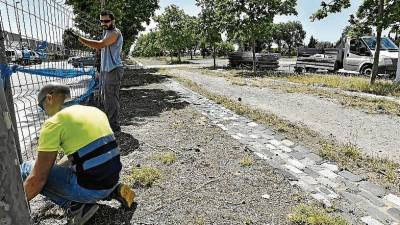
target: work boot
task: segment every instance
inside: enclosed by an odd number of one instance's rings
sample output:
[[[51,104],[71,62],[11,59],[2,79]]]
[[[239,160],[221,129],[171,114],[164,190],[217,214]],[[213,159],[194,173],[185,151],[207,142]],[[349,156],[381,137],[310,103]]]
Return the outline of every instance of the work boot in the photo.
[[[96,213],[99,208],[100,207],[96,204],[89,204],[79,203],[73,202],[75,203],[71,203],[71,206],[68,211],[69,220],[69,224],[72,225],[83,225]]]
[[[132,205],[134,201],[135,195],[135,193],[128,185],[120,183],[118,186],[113,192],[111,195],[112,198],[117,200],[124,206],[122,207],[131,208]]]

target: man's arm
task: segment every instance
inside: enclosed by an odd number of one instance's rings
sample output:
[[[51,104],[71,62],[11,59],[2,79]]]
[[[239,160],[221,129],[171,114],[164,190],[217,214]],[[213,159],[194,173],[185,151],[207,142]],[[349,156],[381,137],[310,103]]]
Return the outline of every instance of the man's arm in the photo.
[[[39,150],[37,159],[35,163],[34,167],[24,183],[24,188],[28,202],[32,199],[37,195],[38,195],[43,188],[47,181],[50,172],[53,165],[56,160],[57,154],[57,152],[40,152]]]
[[[100,49],[113,44],[117,41],[118,37],[118,33],[114,31],[115,32],[110,33],[107,37],[99,41],[95,40],[88,39],[80,36],[78,40],[83,44],[91,48],[98,49]]]

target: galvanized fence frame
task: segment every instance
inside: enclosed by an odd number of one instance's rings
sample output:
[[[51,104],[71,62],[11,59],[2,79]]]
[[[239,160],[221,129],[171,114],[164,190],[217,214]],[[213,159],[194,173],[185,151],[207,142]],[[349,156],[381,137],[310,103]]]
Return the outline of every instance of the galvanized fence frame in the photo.
[[[65,34],[65,29],[73,29],[85,36],[77,27],[74,20],[75,17],[72,8],[55,0],[0,0],[0,15],[1,31],[5,38],[4,42],[9,67],[16,66],[33,70],[40,69],[79,70],[81,66],[87,69],[94,69],[93,60],[94,53],[89,49],[76,45],[68,47]],[[43,85],[55,81],[70,85],[72,98],[77,98],[86,93],[89,82],[94,78],[89,75],[65,78],[42,76],[24,72],[14,72],[8,79],[5,88],[8,103],[14,125],[17,129],[15,135],[18,151],[18,157],[20,162],[34,159],[36,155],[36,147],[41,126],[47,117],[43,111],[37,107],[37,93]],[[93,28],[93,33],[101,35],[97,18],[85,18],[85,24],[82,25],[88,28]],[[30,56],[25,57],[28,50]]]

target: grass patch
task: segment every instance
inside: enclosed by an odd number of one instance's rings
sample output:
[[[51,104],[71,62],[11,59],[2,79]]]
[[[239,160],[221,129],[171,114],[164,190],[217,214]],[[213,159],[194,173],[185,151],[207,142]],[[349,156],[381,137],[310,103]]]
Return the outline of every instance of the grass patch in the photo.
[[[153,158],[154,159],[158,161],[159,161],[164,164],[169,165],[173,164],[176,160],[177,158],[175,153],[171,151],[167,152],[166,152],[154,155]]]
[[[177,80],[194,91],[233,111],[239,115],[243,115],[261,124],[272,127],[277,131],[282,133],[286,133],[296,140],[305,140],[316,147],[311,149],[318,151],[316,152],[324,158],[336,162],[342,168],[351,171],[358,171],[361,169],[363,173],[367,174],[371,179],[375,179],[384,184],[395,187],[397,191],[400,191],[400,173],[396,172],[400,170],[400,165],[385,159],[374,158],[363,155],[360,150],[353,145],[349,144],[341,145],[323,137],[317,133],[307,128],[289,122],[281,119],[275,115],[266,113],[260,110],[254,109],[223,96],[212,93],[191,81],[180,77],[174,76]]]
[[[240,161],[239,164],[243,167],[251,167],[249,166],[253,165],[254,161],[253,157],[249,155],[245,155]]]
[[[400,104],[397,102],[380,98],[373,98],[358,96],[353,96],[333,90],[321,89],[320,86],[338,88],[343,90],[363,92],[385,95],[384,93],[392,92],[394,96],[400,95],[400,86],[387,81],[380,81],[373,86],[369,86],[369,79],[361,77],[347,77],[335,75],[306,75],[298,76],[283,74],[268,72],[258,72],[257,76],[249,78],[248,72],[230,71],[219,71],[203,69],[185,68],[184,71],[199,72],[206,75],[223,77],[232,83],[232,85],[242,86],[247,85],[258,87],[266,87],[290,93],[297,93],[310,94],[330,99],[336,100],[342,105],[360,109],[368,113],[375,114],[388,114],[400,116]],[[296,85],[285,83],[276,83],[273,79],[288,81],[296,83]]]
[[[132,170],[131,177],[130,177],[132,182],[136,185],[138,185],[144,187],[151,187],[155,182],[161,178],[161,172],[159,169],[151,167],[146,167],[148,166],[140,168],[135,168]]]
[[[330,215],[327,211],[319,207],[301,204],[295,208],[294,213],[293,213],[288,216],[289,221],[293,224],[300,225],[347,225],[350,224],[346,222],[346,220],[338,216],[334,216]]]

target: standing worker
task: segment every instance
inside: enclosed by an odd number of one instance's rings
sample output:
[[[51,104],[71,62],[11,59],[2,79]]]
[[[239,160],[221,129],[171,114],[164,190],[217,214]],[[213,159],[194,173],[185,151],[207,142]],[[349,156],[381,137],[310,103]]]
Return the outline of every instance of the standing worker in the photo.
[[[24,182],[24,188],[28,202],[40,193],[69,212],[69,220],[76,225],[81,225],[87,222],[100,207],[95,203],[100,200],[116,199],[121,202],[123,206],[130,208],[134,200],[135,193],[128,185],[118,183],[122,165],[120,161],[120,152],[106,115],[100,110],[92,106],[73,105],[66,108],[66,103],[70,96],[70,90],[68,86],[57,83],[49,83],[41,88],[38,95],[38,105],[51,117],[44,122],[40,132],[37,158],[35,162],[30,161],[24,162],[21,166],[21,172]],[[57,153],[61,152],[66,156],[56,164]]]
[[[99,41],[97,40],[93,40],[82,37],[75,33],[69,30],[67,32],[76,38],[82,43],[90,48],[101,49],[101,60],[100,71],[101,75],[102,91],[104,94],[104,107],[112,128],[114,132],[119,132],[121,129],[119,123],[120,106],[119,99],[119,95],[120,85],[123,74],[123,66],[121,58],[121,53],[123,42],[123,37],[121,31],[115,27],[115,19],[114,14],[110,11],[107,10],[100,13],[100,21],[104,30],[103,35],[103,39]]]

